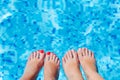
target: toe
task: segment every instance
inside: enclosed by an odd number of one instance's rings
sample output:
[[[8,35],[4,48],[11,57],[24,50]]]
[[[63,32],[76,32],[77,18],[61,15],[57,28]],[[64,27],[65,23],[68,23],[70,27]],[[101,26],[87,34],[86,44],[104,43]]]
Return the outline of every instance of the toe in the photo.
[[[34,58],[38,57],[37,56],[37,52],[38,51],[34,52]]]
[[[40,59],[38,58],[40,58],[40,54],[37,50],[36,58]]]
[[[94,54],[95,53],[91,52],[91,55],[94,59]]]
[[[57,58],[55,54],[53,56],[53,61],[57,62],[56,61],[56,57]]]
[[[72,50],[72,52],[73,58],[77,58],[77,54],[75,50]]]
[[[67,63],[68,60],[67,55],[65,55],[64,58]]]
[[[68,54],[71,54],[71,51],[68,51],[66,55],[67,59],[70,59],[70,55]]]
[[[88,51],[88,55],[91,57],[92,57],[92,53],[89,49]]]
[[[58,58],[57,64],[59,67],[60,63],[59,59]]]
[[[34,56],[34,58],[37,58],[37,53],[39,52],[35,51]]]
[[[86,48],[82,48],[82,55],[85,56],[86,54]]]
[[[39,50],[38,49],[39,53],[44,53],[44,50]]]
[[[54,60],[53,57],[53,53],[51,53],[50,56],[50,60]]]
[[[46,54],[46,61],[49,61],[50,59],[50,54],[52,53],[48,52]]]
[[[78,50],[78,55],[79,59],[82,58],[82,49],[80,47]]]
[[[38,50],[37,53],[36,58],[40,59],[40,55],[41,56]]]
[[[39,53],[38,57],[40,57],[40,60],[43,60],[45,56],[44,51],[45,50],[39,50],[38,53]]]
[[[88,50],[89,49],[85,48],[85,56],[89,56]]]
[[[69,51],[68,54],[69,58],[72,58],[72,51]]]
[[[66,62],[64,56],[62,59],[63,64],[64,63]]]
[[[55,62],[57,65],[59,60],[57,56],[55,59]]]
[[[31,59],[34,59],[34,56],[35,52],[33,52],[32,55]]]

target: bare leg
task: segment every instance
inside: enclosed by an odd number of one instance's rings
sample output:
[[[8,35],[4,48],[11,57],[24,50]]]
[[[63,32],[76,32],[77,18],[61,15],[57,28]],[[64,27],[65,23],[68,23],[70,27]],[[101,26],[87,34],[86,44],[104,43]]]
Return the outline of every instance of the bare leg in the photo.
[[[88,79],[89,80],[103,80],[103,79],[97,72],[96,68],[94,55],[91,51],[86,48],[81,48],[83,49],[79,49],[78,52],[79,60],[82,67],[84,71],[85,72]]]
[[[44,80],[56,80],[58,76],[58,74],[60,62],[58,58],[55,54],[48,52],[46,56],[46,58],[44,66]]]
[[[69,50],[71,51],[68,51],[65,55],[62,60],[63,61],[62,64],[63,62],[63,67],[66,75],[68,79],[69,80],[83,80],[79,67],[79,63],[78,59],[77,54],[74,50]]]
[[[43,65],[44,61],[44,51],[42,50],[38,50],[40,51],[37,51],[31,54],[28,60],[26,67],[24,71],[24,73],[20,80],[36,80],[36,78],[39,72]]]

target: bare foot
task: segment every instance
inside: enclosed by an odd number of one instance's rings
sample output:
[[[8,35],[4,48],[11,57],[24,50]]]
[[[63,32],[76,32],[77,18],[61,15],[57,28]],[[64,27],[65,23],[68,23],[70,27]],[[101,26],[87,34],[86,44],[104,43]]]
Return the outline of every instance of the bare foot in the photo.
[[[56,80],[58,78],[58,74],[60,62],[58,58],[55,54],[48,52],[46,55],[46,57],[44,67],[44,80]]]
[[[62,64],[63,62],[63,67],[66,75],[68,79],[69,80],[83,80],[79,67],[79,63],[78,59],[77,54],[74,50],[69,50],[71,51],[68,51],[65,55],[62,60],[63,61]]]
[[[103,79],[97,72],[96,66],[96,62],[94,56],[94,55],[91,51],[86,48],[81,48],[83,49],[79,49],[78,52],[79,60],[81,65],[83,69],[86,74],[87,78],[90,80],[103,80]]]
[[[31,54],[28,60],[26,67],[24,71],[24,73],[20,80],[36,80],[36,78],[39,72],[43,65],[44,61],[44,51],[42,50],[38,50],[40,51],[37,51]]]

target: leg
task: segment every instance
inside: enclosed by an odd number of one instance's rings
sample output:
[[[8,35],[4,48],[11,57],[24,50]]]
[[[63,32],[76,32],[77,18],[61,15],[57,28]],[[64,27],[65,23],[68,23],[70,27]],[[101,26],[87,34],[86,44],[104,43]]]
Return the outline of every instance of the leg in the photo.
[[[40,51],[37,51],[31,54],[28,60],[26,67],[24,71],[24,73],[20,80],[36,80],[36,78],[39,72],[43,65],[44,61],[44,51],[42,50],[38,50]]]
[[[66,75],[68,79],[69,80],[83,80],[79,67],[79,63],[78,59],[77,54],[74,50],[70,50],[70,52],[69,50],[63,58],[62,61],[64,70]]]
[[[44,80],[56,80],[58,76],[58,74],[60,62],[58,58],[55,54],[48,52],[46,56],[44,67]]]
[[[83,49],[79,49],[78,52],[79,60],[84,71],[85,72],[88,79],[89,80],[103,80],[103,79],[97,72],[95,62],[94,54],[89,50],[85,48],[81,48]]]

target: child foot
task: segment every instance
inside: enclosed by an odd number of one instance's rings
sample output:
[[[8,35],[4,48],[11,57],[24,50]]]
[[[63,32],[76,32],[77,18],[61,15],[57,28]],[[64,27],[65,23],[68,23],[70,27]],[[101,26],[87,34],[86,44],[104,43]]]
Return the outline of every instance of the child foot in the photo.
[[[71,51],[68,51],[65,55],[62,60],[64,70],[66,75],[68,79],[69,80],[83,80],[79,67],[79,62],[77,57],[77,53],[73,50],[69,50]]]
[[[36,78],[39,72],[43,65],[44,61],[44,51],[42,50],[38,50],[40,51],[37,51],[31,54],[29,57],[26,67],[24,71],[24,73],[20,80],[36,80]]]
[[[87,78],[91,80],[103,80],[101,76],[100,78],[100,76],[97,72],[96,66],[95,62],[96,64],[95,60],[94,55],[91,51],[86,48],[83,48],[78,50],[78,55],[80,63],[83,69],[86,74]]]
[[[58,58],[55,54],[48,52],[46,55],[46,57],[44,67],[44,80],[56,80],[58,78],[58,74],[60,62]]]

